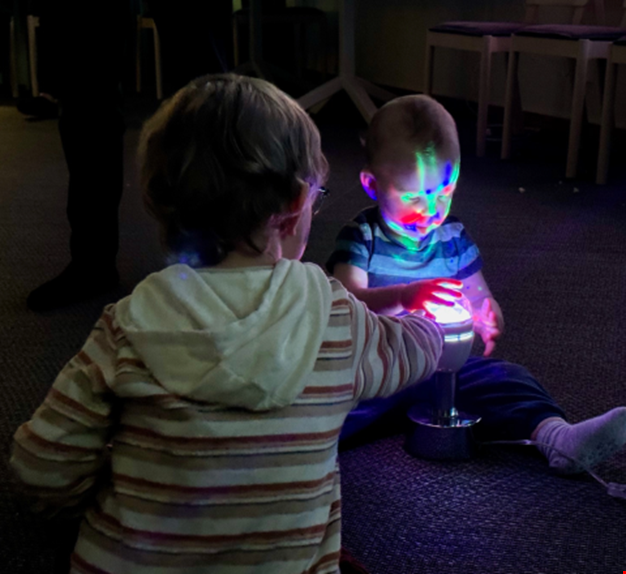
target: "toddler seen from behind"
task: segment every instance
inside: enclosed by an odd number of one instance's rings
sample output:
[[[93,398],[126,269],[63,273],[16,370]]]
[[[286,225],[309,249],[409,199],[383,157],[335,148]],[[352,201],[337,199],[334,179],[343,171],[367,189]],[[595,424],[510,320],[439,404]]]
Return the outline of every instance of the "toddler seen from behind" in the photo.
[[[142,281],[127,298],[106,307],[82,349],[62,369],[41,407],[16,432],[11,466],[47,515],[72,513],[83,517],[72,559],[72,573],[201,574],[254,572],[271,574],[334,573],[339,572],[341,517],[337,448],[344,419],[359,401],[388,395],[434,374],[443,341],[437,325],[415,314],[400,318],[377,316],[317,266],[299,262],[307,242],[313,206],[328,171],[316,127],[297,103],[266,81],[232,75],[198,78],[169,99],[143,128],[140,147],[142,182],[146,205],[157,220],[172,264]]]

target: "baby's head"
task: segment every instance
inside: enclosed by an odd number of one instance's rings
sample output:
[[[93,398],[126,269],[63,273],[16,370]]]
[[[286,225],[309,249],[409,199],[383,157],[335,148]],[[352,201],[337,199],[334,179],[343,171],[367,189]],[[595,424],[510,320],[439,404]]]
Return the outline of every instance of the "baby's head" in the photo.
[[[411,242],[418,241],[431,231],[443,223],[449,212],[452,197],[459,174],[460,160],[460,150],[456,126],[452,116],[438,103],[428,96],[416,95],[397,98],[383,106],[374,116],[368,130],[366,142],[367,165],[361,173],[361,182],[368,195],[378,202],[382,217],[393,233]]]
[[[143,128],[139,150],[144,200],[148,210],[160,223],[164,245],[177,261],[197,266],[218,265],[231,251],[242,249],[261,255],[267,248],[269,236],[289,226],[305,211],[310,216],[310,207],[326,177],[328,166],[321,149],[319,132],[307,114],[296,102],[270,83],[254,78],[226,74],[201,77],[184,87],[162,106]],[[301,233],[305,245],[309,227]],[[303,225],[311,225],[308,218]]]

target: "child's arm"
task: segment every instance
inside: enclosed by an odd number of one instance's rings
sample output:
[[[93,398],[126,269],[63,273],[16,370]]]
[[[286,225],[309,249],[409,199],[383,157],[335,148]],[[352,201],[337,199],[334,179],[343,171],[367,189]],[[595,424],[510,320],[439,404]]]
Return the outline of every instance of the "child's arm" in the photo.
[[[346,263],[337,263],[333,270],[333,276],[341,282],[345,288],[366,304],[371,311],[380,314],[394,316],[404,312],[423,311],[426,316],[433,317],[424,305],[427,301],[449,306],[454,305],[448,300],[443,299],[438,295],[443,293],[456,298],[460,297],[458,290],[463,285],[459,281],[452,279],[440,279],[417,281],[406,284],[372,288],[368,287],[368,277],[367,272],[360,268]]]
[[[493,297],[484,277],[480,270],[469,277],[463,280],[463,293],[470,301],[472,305],[474,318],[474,329],[481,337],[485,345],[484,355],[489,356],[495,347],[495,341],[504,331],[504,321],[501,309],[497,302]]]
[[[24,486],[26,495],[35,499],[34,510],[52,516],[65,508],[80,506],[91,494],[103,467],[107,461],[107,450],[112,422],[112,394],[108,386],[115,374],[115,344],[111,330],[107,323],[105,315],[97,323],[81,351],[69,361],[58,376],[43,403],[34,414],[31,420],[21,425],[15,434],[11,462],[14,471]]]
[[[354,358],[354,378],[356,385],[354,398],[358,401],[371,398],[389,396],[406,386],[428,379],[435,371],[443,348],[443,335],[439,326],[434,322],[413,314],[398,318],[379,315],[369,310],[365,304],[348,293],[347,303],[350,309]]]
[[[400,302],[400,286],[394,286],[374,288],[368,288],[368,277],[367,272],[356,266],[344,263],[337,263],[334,267],[333,272],[333,276],[341,282],[345,288],[366,304],[369,309],[377,313],[392,316],[397,315],[404,310]]]

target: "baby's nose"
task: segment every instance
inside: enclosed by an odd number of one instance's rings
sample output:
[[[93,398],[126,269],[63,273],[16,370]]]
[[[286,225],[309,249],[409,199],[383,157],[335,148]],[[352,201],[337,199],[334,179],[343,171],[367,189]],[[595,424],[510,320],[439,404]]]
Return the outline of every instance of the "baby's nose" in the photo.
[[[424,213],[427,215],[431,217],[437,214],[437,208],[436,204],[430,202],[425,206]]]

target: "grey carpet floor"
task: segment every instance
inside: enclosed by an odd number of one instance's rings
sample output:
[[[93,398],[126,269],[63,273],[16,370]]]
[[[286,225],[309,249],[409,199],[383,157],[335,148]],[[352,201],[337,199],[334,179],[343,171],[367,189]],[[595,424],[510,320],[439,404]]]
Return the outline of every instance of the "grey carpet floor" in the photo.
[[[626,403],[626,174],[621,150],[614,153],[611,186],[597,187],[586,180],[576,183],[562,181],[563,159],[557,139],[539,137],[521,144],[519,156],[512,162],[499,162],[496,148],[482,161],[471,156],[471,130],[461,124],[465,154],[452,212],[461,217],[482,251],[487,279],[504,312],[508,330],[496,350],[496,356],[526,365],[556,397],[574,422]],[[412,458],[402,449],[402,436],[388,436],[341,452],[345,545],[375,574],[514,573],[612,573],[626,571],[626,502],[611,498],[589,475],[563,479],[550,473],[544,460],[528,447],[485,447],[472,461],[434,462]],[[24,307],[27,292],[60,271],[67,262],[68,231],[64,212],[67,177],[55,121],[28,122],[9,105],[0,107],[0,445],[0,572],[29,574],[49,571],[52,550],[44,526],[21,507],[15,498],[5,462],[13,432],[39,404],[60,368],[79,348],[108,298],[104,297],[52,313],[35,315]],[[364,127],[342,99],[318,118],[331,168],[331,198],[314,223],[306,259],[323,264],[342,224],[370,202],[357,184],[362,158],[358,134]],[[141,208],[134,156],[140,122],[154,107],[150,102],[131,102],[126,140],[126,187],[121,210],[121,242],[119,265],[123,286],[111,298],[120,298],[147,274],[164,266],[154,225]],[[596,469],[605,480],[626,483],[626,452],[620,453]],[[592,131],[584,149],[590,166],[595,147]]]

